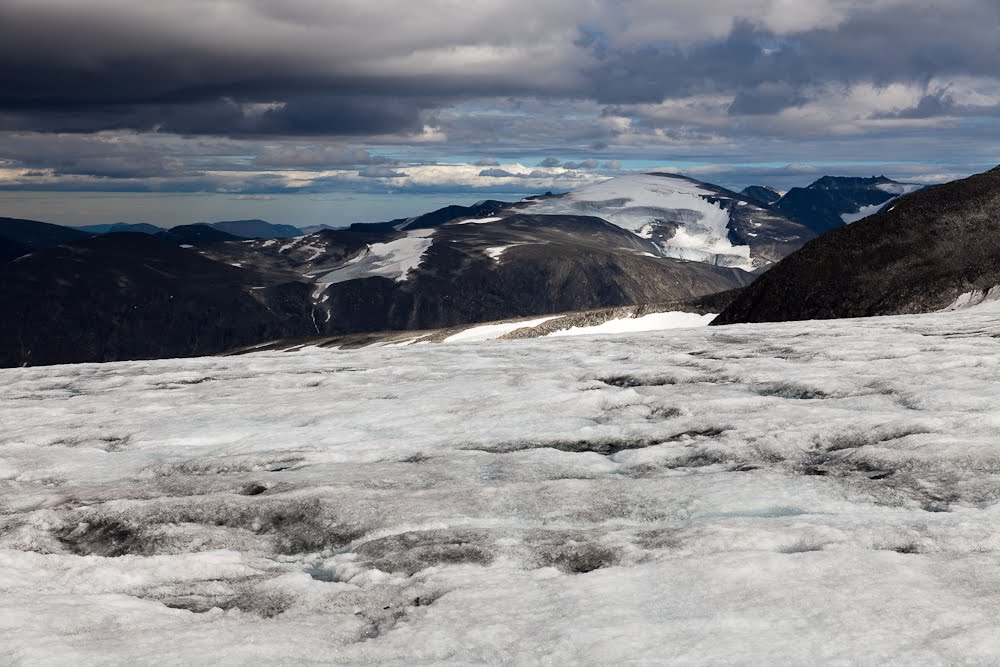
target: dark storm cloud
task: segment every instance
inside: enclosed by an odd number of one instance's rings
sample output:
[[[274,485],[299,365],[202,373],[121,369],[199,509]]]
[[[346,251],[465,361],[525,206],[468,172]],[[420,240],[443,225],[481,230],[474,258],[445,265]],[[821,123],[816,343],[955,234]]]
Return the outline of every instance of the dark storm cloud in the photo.
[[[29,134],[7,135],[0,134],[0,153],[11,166],[27,168],[26,174],[87,175],[102,178],[160,178],[185,176],[197,171],[190,168],[174,148],[153,146],[140,135],[128,134],[110,137],[83,135],[73,135],[53,141],[47,134]],[[212,145],[204,147],[204,151],[217,151],[220,147]]]
[[[850,3],[845,17],[824,22],[825,2],[782,3],[781,10],[807,27],[779,30],[780,23],[755,16],[775,9],[768,0],[740,3],[719,0],[716,14],[732,13],[731,27],[719,36],[692,28],[690,44],[670,35],[633,40],[615,32],[615,19],[652,23],[673,12],[694,26],[713,4],[681,2],[669,8],[641,1],[580,5],[561,1],[542,8],[516,0],[463,7],[452,28],[425,20],[446,5],[431,3],[418,12],[402,2],[381,2],[378,22],[355,3],[175,1],[160,8],[130,1],[7,0],[0,9],[0,129],[81,132],[125,128],[191,134],[261,135],[373,135],[419,131],[425,120],[422,113],[473,97],[519,95],[587,97],[610,104],[640,103],[711,91],[733,93],[732,114],[764,115],[801,102],[804,88],[826,81],[921,81],[937,75],[996,75],[1000,2],[960,0],[955,3]],[[588,20],[604,27],[583,30]]]
[[[424,101],[365,96],[299,94],[277,102],[246,100],[242,102],[230,97],[182,102],[149,101],[140,104],[107,100],[99,104],[83,104],[72,101],[30,106],[0,102],[0,130],[24,130],[58,132],[93,132],[124,129],[165,132],[184,135],[271,136],[275,135],[322,136],[354,136],[416,131],[422,127],[421,113],[429,105]]]
[[[456,6],[452,0],[379,0],[165,0],[159,3],[115,0],[0,0],[0,175],[16,187],[78,187],[269,193],[301,187],[396,191],[404,187],[435,187],[434,178],[449,179],[447,168],[425,173],[417,186],[400,182],[415,166],[462,161],[454,156],[482,155],[469,174],[481,173],[483,188],[499,187],[504,178],[544,178],[544,171],[518,177],[503,166],[532,163],[576,178],[616,170],[630,159],[701,164],[842,160],[975,163],[995,157],[1000,115],[1000,3],[995,0],[630,0],[492,0]],[[293,179],[267,172],[299,172]]]
[[[272,168],[297,168],[319,167],[323,168],[345,166],[376,165],[396,164],[395,160],[382,156],[373,155],[365,150],[339,145],[329,145],[303,144],[285,145],[265,146],[254,159],[254,166]]]
[[[807,99],[791,86],[785,83],[776,83],[774,84],[764,84],[752,89],[744,89],[737,93],[732,103],[728,108],[728,113],[735,115],[757,115],[772,114],[793,106],[801,105]]]
[[[714,91],[736,92],[735,110],[753,114],[773,112],[801,100],[801,88],[825,82],[872,81],[879,84],[926,81],[935,76],[996,76],[1000,55],[1000,40],[996,39],[1000,21],[1000,3],[986,0],[964,3],[961,9],[945,4],[920,8],[900,7],[882,11],[860,8],[839,26],[779,35],[749,18],[738,18],[724,39],[706,41],[685,50],[676,44],[642,45],[612,48],[600,43],[584,42],[597,57],[588,70],[589,92],[597,100],[612,103],[656,102],[664,98]]]

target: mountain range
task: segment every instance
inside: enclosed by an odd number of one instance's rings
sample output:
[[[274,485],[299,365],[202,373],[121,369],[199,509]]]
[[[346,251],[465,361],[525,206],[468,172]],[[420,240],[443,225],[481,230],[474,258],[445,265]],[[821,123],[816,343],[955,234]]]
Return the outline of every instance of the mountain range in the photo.
[[[235,238],[289,238],[303,235],[305,232],[297,227],[285,224],[275,224],[259,219],[223,221],[211,223],[200,222],[185,226],[208,227]],[[82,226],[75,229],[96,234],[103,234],[119,232],[135,232],[156,235],[164,233],[164,228],[145,223],[133,223],[117,222],[117,223]]]
[[[0,220],[0,250],[8,261],[0,266],[0,311],[8,313],[11,324],[0,329],[0,365],[8,366],[211,354],[272,341],[393,330],[439,329],[500,319],[689,300],[744,287],[805,244],[836,216],[843,227],[857,214],[913,188],[887,179],[825,179],[786,194],[758,186],[740,193],[678,175],[656,172],[619,177],[562,195],[545,194],[516,202],[488,200],[469,206],[451,206],[410,218],[293,235],[298,228],[253,220],[187,225],[162,230],[146,225],[70,228],[23,220]],[[794,193],[793,205],[782,204]]]

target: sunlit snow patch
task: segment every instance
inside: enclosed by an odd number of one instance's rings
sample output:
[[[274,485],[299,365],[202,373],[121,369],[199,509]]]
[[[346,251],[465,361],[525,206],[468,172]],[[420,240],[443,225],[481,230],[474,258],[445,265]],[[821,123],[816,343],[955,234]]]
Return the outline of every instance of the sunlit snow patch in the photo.
[[[522,243],[516,243],[503,246],[488,247],[484,249],[485,254],[497,262],[500,262],[502,255],[509,249],[521,245],[527,245]]]
[[[410,231],[406,237],[385,243],[371,244],[366,251],[339,267],[321,276],[316,281],[318,285],[327,285],[360,278],[379,276],[390,278],[398,282],[405,280],[410,270],[418,266],[423,255],[433,244],[433,229]]]
[[[857,212],[851,213],[846,213],[841,215],[842,221],[846,224],[850,224],[859,221],[876,213],[885,206],[889,202],[885,202],[861,207]],[[890,202],[895,200],[889,200]]]
[[[455,223],[460,225],[469,224],[482,224],[486,223],[495,222],[503,219],[499,217],[487,217],[485,218],[472,218],[464,220],[459,221]]]
[[[664,313],[654,313],[639,317],[610,320],[599,325],[584,327],[573,327],[548,334],[548,337],[584,335],[628,333],[707,326],[718,314],[710,314],[700,315],[695,313],[679,312],[666,312]]]
[[[496,339],[519,329],[536,327],[559,316],[549,316],[532,320],[477,326],[448,337],[443,342],[447,343],[462,342],[476,342]]]

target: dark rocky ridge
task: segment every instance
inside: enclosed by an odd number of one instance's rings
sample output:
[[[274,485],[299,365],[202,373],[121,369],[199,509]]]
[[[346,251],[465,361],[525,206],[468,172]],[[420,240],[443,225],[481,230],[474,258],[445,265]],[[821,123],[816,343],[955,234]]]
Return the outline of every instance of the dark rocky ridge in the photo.
[[[0,330],[0,367],[201,355],[291,335],[305,335],[310,331],[308,313],[302,310],[308,302],[309,284],[291,283],[249,291],[247,283],[258,278],[253,273],[204,258],[192,250],[179,248],[156,237],[135,233],[114,233],[43,251],[0,265],[0,310],[6,319]]]
[[[92,237],[92,233],[58,225],[32,220],[8,218],[0,218],[0,261],[7,261],[31,252],[86,239]]]
[[[755,281],[712,324],[856,317],[925,312],[943,309],[965,292],[989,289],[1000,283],[1000,166],[988,172],[907,195],[884,211],[846,227],[834,230],[797,251]]]

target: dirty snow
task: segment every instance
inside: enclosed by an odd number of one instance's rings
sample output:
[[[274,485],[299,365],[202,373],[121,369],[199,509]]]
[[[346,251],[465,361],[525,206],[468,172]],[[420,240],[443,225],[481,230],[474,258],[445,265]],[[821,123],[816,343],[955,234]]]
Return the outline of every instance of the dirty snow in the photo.
[[[1000,644],[1000,304],[989,303],[959,311],[918,316],[686,329],[640,334],[335,351],[262,352],[239,356],[0,370],[0,664],[570,664],[735,663],[946,664],[995,662]]]

